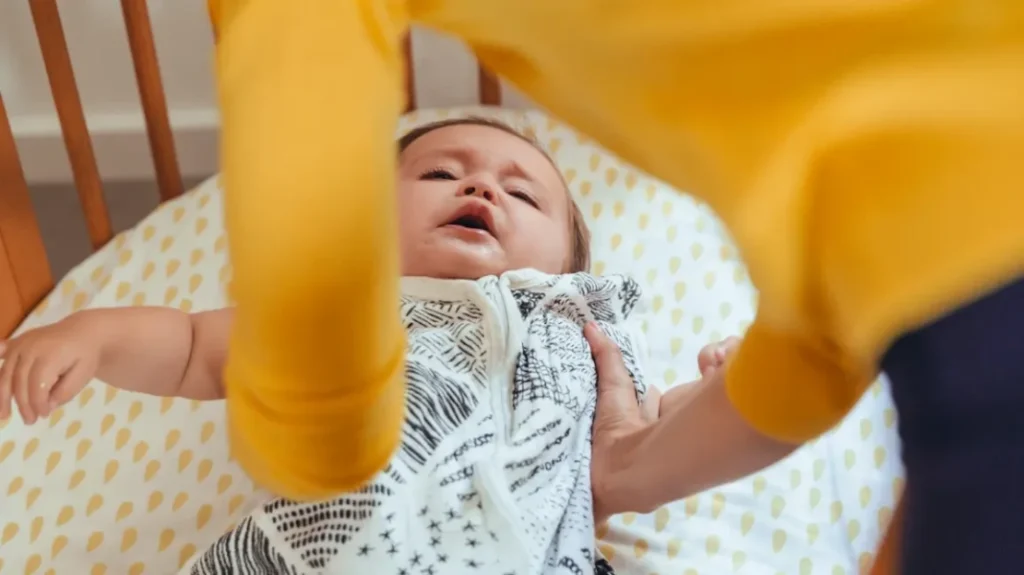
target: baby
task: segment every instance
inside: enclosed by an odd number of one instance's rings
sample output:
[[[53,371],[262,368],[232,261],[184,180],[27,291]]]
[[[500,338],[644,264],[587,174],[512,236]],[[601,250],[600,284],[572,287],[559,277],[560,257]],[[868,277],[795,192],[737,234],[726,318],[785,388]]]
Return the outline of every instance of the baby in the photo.
[[[594,551],[595,528],[590,479],[590,432],[595,409],[597,373],[582,327],[594,321],[618,346],[647,414],[657,417],[660,399],[641,372],[642,338],[626,321],[640,296],[636,282],[623,276],[589,276],[589,232],[555,164],[536,145],[507,126],[489,120],[469,119],[435,123],[412,131],[399,141],[398,185],[403,269],[401,315],[408,335],[406,415],[401,445],[386,468],[364,489],[313,505],[278,499],[269,502],[220,539],[186,569],[193,573],[288,574],[334,572],[434,575],[446,572],[516,573],[611,572]],[[12,398],[29,424],[76,395],[94,376],[115,387],[156,395],[208,400],[223,398],[222,376],[233,312],[227,309],[188,315],[168,308],[130,308],[85,311],[0,346],[0,417],[8,417]],[[702,351],[701,371],[724,358],[720,347]]]

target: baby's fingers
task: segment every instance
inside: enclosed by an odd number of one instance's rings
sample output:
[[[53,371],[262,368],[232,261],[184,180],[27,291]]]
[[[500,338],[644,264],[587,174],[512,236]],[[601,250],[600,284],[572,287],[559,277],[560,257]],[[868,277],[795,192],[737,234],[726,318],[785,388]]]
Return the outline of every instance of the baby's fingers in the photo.
[[[742,341],[742,338],[737,336],[730,336],[718,344],[718,353],[723,363],[729,357],[738,349]]]
[[[743,338],[732,336],[722,341],[704,346],[700,351],[698,357],[698,366],[702,376],[709,374],[709,370],[723,366],[727,360],[738,347]]]
[[[27,378],[28,391],[33,410],[38,417],[47,417],[55,407],[50,396],[54,386],[64,370],[61,364],[51,360],[37,359],[32,365]]]
[[[51,409],[53,409],[68,402],[83,389],[95,373],[95,366],[82,361],[78,361],[71,366],[60,378],[57,382],[51,389],[49,401]]]
[[[12,385],[12,391],[20,413],[23,420],[26,425],[30,425],[36,421],[37,415],[33,408],[29,388],[29,374],[32,362],[32,358],[21,355],[18,358],[13,370]]]
[[[707,374],[709,369],[716,367],[720,364],[716,352],[718,347],[717,344],[709,344],[700,349],[698,356],[698,367],[702,376]]]

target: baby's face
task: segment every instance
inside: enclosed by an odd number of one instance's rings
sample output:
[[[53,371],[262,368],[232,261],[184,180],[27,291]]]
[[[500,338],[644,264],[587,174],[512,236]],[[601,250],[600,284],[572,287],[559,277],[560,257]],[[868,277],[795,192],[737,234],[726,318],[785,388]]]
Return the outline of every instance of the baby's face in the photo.
[[[570,263],[569,197],[560,174],[544,154],[522,139],[494,127],[473,125],[452,125],[424,134],[401,153],[398,176],[402,270],[404,276],[424,276],[453,279],[473,279],[521,268],[532,268],[551,274],[564,273]]]

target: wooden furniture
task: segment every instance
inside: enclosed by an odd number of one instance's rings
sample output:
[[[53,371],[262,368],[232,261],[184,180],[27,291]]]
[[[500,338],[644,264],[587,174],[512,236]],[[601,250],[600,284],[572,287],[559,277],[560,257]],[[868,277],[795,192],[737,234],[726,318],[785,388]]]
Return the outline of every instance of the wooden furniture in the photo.
[[[897,505],[896,510],[891,520],[881,545],[876,555],[869,574],[863,575],[898,575],[899,569],[901,538],[900,538],[904,515],[905,500],[901,498]]]
[[[10,334],[53,287],[54,283],[6,111],[0,93],[0,339]],[[93,250],[99,249],[112,238],[112,230],[102,185],[71,63],[56,0],[28,0],[74,179]],[[166,201],[184,193],[146,0],[121,0],[121,4],[161,200]],[[502,97],[500,81],[479,66],[478,93],[480,104],[500,106]],[[409,111],[416,107],[412,61],[412,41],[405,41],[407,103]],[[878,556],[873,575],[891,575],[895,573],[887,562],[895,551],[891,533]],[[898,511],[893,523],[898,526]]]
[[[0,338],[9,335],[55,285],[43,245],[3,99],[0,93]],[[29,5],[92,248],[96,250],[106,244],[113,235],[102,183],[76,82],[56,0],[27,0]],[[161,201],[166,201],[184,193],[146,0],[120,0]],[[486,105],[501,105],[501,89],[497,78],[480,68],[479,73],[479,101]],[[406,88],[409,111],[415,108],[414,79],[411,66],[407,65]],[[404,46],[407,63],[412,62],[412,42],[407,39]]]

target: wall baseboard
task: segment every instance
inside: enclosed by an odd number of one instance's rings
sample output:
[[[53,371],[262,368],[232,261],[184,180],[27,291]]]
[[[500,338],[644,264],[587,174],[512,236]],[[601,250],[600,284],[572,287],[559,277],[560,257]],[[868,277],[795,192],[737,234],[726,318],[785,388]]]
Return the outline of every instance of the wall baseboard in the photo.
[[[101,176],[106,181],[152,180],[155,174],[143,117],[140,111],[118,113],[90,114],[86,118]],[[24,172],[29,184],[66,184],[74,181],[60,129],[56,115],[12,116],[11,122]],[[215,109],[171,111],[170,119],[174,134],[179,166],[183,178],[205,177],[217,172],[219,164],[219,117]]]

